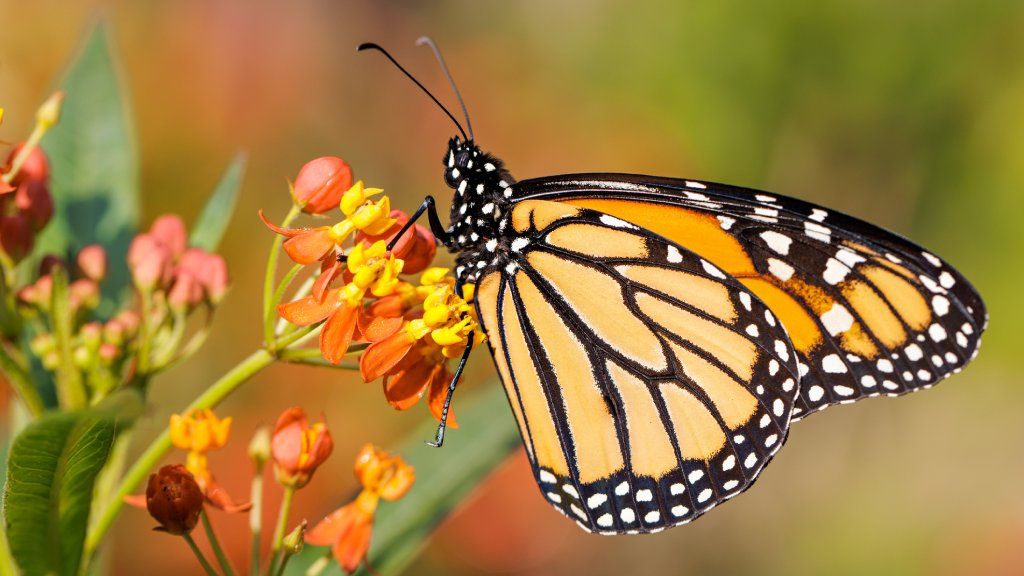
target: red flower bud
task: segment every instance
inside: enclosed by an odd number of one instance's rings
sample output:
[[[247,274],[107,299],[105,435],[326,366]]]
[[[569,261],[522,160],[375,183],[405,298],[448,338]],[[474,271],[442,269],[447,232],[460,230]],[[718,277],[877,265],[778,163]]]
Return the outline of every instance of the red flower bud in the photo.
[[[137,287],[142,290],[152,290],[164,278],[170,259],[170,250],[152,234],[140,234],[134,238],[130,246],[127,257],[128,264],[134,281]]]
[[[52,218],[54,211],[54,203],[48,186],[45,182],[33,181],[25,181],[18,186],[15,196],[15,205],[21,213],[27,216],[34,230],[38,231],[44,228]]]
[[[0,247],[14,262],[19,262],[30,253],[34,245],[34,235],[29,219],[19,213],[13,215],[0,217]]]
[[[309,162],[302,167],[293,186],[293,195],[295,202],[303,206],[303,211],[310,214],[320,214],[339,208],[341,197],[352,185],[352,170],[342,158],[329,156],[318,158]]]
[[[77,259],[77,265],[80,272],[83,276],[93,281],[100,282],[104,279],[107,268],[107,256],[105,251],[102,246],[95,244],[87,246],[78,252]]]
[[[177,215],[171,214],[166,214],[157,218],[151,226],[149,233],[161,244],[166,248],[169,254],[172,259],[179,257],[185,252],[187,244],[187,232],[184,223]]]
[[[278,419],[272,437],[272,454],[278,479],[283,484],[300,488],[308,482],[318,466],[324,462],[333,450],[333,441],[325,423],[320,422],[310,426],[306,414],[301,408],[294,407],[285,411]]]
[[[157,529],[171,534],[180,535],[190,533],[196,525],[203,506],[204,496],[193,476],[183,465],[163,466],[157,473],[150,476],[146,492],[146,505],[150,515],[161,524]]]
[[[58,256],[51,254],[46,254],[40,262],[39,269],[39,275],[44,276],[49,275],[55,267],[67,268],[66,267],[64,260]]]
[[[29,180],[41,182],[46,182],[49,178],[49,164],[46,156],[41,148],[35,147],[31,151],[21,167],[13,182],[16,187],[21,183]],[[6,164],[3,170],[5,173],[9,171],[14,159],[22,149],[25,143],[20,143],[10,151]]]

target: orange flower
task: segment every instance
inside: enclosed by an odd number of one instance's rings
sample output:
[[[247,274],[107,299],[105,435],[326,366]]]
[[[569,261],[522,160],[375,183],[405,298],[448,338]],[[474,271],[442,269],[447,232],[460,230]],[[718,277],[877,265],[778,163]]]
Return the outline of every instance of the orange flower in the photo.
[[[360,357],[360,370],[365,383],[382,377],[385,395],[391,405],[398,410],[405,410],[417,402],[425,393],[428,397],[428,406],[435,417],[440,421],[445,396],[452,377],[446,365],[449,359],[458,358],[464,351],[472,331],[476,343],[482,342],[484,337],[471,313],[472,309],[469,303],[454,293],[453,282],[446,268],[430,268],[421,275],[420,283],[411,298],[422,301],[422,310],[404,324],[404,328],[370,344]],[[453,414],[449,412],[449,425],[454,428],[458,426]]]
[[[355,500],[330,514],[305,534],[306,543],[319,546],[332,546],[333,557],[346,572],[352,573],[365,561],[370,544],[375,513],[380,500],[394,501],[403,497],[415,482],[415,471],[400,456],[392,455],[368,443],[362,448],[355,461],[355,474],[362,486],[362,490]]]
[[[315,471],[329,456],[333,449],[333,441],[325,423],[319,422],[310,426],[306,413],[301,408],[293,407],[281,414],[275,426],[271,441],[271,453],[274,461],[277,478],[283,485],[300,488],[306,485]]]
[[[370,235],[379,235],[390,229],[396,222],[390,215],[390,199],[385,195],[378,201],[372,201],[370,197],[381,194],[384,190],[372,188],[365,188],[362,181],[358,181],[341,196],[340,207],[346,218],[335,225],[292,229],[277,226],[268,221],[260,209],[259,216],[268,228],[288,238],[283,245],[284,250],[292,260],[299,264],[306,265],[332,258],[342,253],[341,246],[354,232],[361,231]]]
[[[172,443],[175,447],[188,452],[185,468],[192,474],[209,503],[215,507],[228,512],[242,512],[251,508],[251,503],[236,503],[222,486],[218,484],[209,467],[207,452],[224,447],[230,435],[231,417],[220,419],[210,410],[190,410],[183,415],[173,414],[170,419],[169,431]]]
[[[336,364],[343,359],[351,343],[357,337],[357,327],[361,324],[368,326],[373,318],[372,312],[365,310],[361,303],[368,292],[379,299],[393,295],[401,284],[398,277],[404,263],[387,253],[384,241],[378,241],[369,247],[359,244],[350,251],[346,261],[346,274],[351,280],[342,287],[326,290],[322,297],[314,293],[298,300],[278,305],[277,310],[281,317],[296,325],[308,325],[325,321],[320,334],[320,350],[324,359]]]

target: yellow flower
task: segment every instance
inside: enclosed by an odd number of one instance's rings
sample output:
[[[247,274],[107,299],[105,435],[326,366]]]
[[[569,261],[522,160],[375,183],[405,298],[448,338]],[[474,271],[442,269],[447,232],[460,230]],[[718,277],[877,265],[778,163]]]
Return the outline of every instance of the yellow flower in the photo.
[[[357,244],[347,255],[347,267],[353,276],[351,281],[342,288],[342,295],[350,306],[355,307],[359,305],[368,290],[378,298],[395,293],[400,283],[398,277],[402,270],[404,262],[387,253],[386,242],[378,241],[368,247],[361,243]]]
[[[170,418],[170,434],[173,446],[186,451],[204,453],[210,450],[223,447],[228,440],[232,418],[218,419],[210,409],[189,411],[185,415],[173,414]]]

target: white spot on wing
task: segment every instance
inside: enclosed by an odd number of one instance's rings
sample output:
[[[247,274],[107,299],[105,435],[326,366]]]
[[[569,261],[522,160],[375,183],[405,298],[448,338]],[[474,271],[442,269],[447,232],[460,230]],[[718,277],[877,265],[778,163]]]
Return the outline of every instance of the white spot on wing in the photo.
[[[782,255],[788,255],[792,239],[778,232],[769,230],[761,233],[760,236],[766,243],[770,249]]]

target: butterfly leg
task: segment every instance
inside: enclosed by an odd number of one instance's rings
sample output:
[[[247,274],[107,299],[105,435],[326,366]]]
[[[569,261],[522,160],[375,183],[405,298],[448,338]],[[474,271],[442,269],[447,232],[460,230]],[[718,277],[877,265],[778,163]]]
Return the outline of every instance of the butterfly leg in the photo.
[[[426,443],[433,447],[441,447],[443,443],[447,419],[449,413],[451,401],[459,380],[470,355],[473,346],[474,336],[474,332],[469,332],[467,339],[467,344],[453,377],[449,385],[443,406],[441,417],[436,436],[435,441],[431,442]]]
[[[430,228],[432,233],[443,245],[448,246],[450,241],[450,236],[445,227],[441,223],[435,205],[435,199],[431,196],[426,196],[419,208],[415,211],[387,246],[388,250],[392,250],[399,240],[426,211]]]

